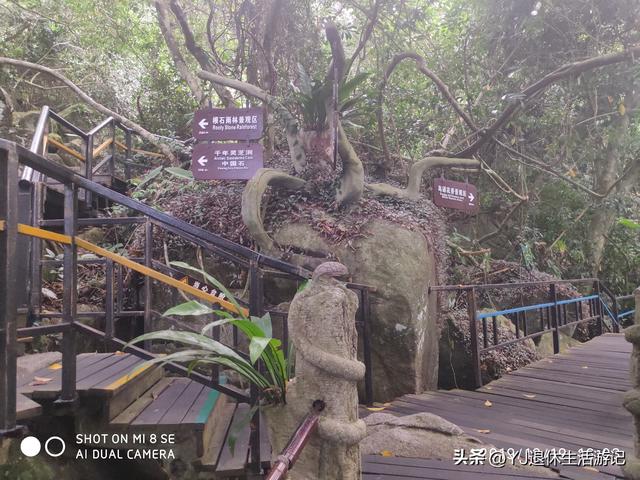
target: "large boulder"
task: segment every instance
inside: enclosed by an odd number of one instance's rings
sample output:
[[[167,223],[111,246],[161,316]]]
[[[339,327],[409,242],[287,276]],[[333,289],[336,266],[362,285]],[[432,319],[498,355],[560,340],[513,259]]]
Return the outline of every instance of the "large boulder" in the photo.
[[[273,238],[278,244],[290,246],[305,252],[313,252],[318,256],[333,257],[348,267],[353,282],[374,286],[377,290],[371,296],[371,342],[373,362],[374,398],[379,401],[386,401],[407,393],[414,393],[436,388],[438,369],[438,346],[439,330],[436,321],[435,297],[428,295],[428,287],[437,284],[436,259],[431,245],[420,231],[413,231],[388,220],[370,220],[363,225],[359,236],[337,244],[331,244],[310,226],[304,223],[285,224],[274,232]]]
[[[455,450],[462,449],[468,450],[483,446],[482,442],[475,438],[465,434],[461,428],[439,416],[426,412],[400,417],[387,413],[381,412],[368,415],[364,420],[367,426],[367,435],[360,445],[362,454],[376,454],[435,459],[453,459]]]

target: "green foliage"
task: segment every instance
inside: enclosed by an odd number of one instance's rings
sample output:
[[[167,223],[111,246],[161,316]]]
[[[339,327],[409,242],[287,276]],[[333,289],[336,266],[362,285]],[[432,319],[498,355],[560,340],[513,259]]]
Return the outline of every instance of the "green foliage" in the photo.
[[[327,106],[333,98],[332,81],[328,79],[311,79],[302,65],[298,65],[299,75],[299,85],[294,90],[293,98],[299,109],[303,119],[305,129],[320,131],[327,127]],[[338,87],[338,107],[343,121],[352,122],[358,115],[357,108],[364,98],[364,94],[354,95],[355,91],[370,77],[369,73],[360,73],[351,78],[341,81]]]
[[[147,362],[148,365],[172,362],[188,363],[190,370],[199,365],[220,365],[233,371],[261,389],[263,393],[263,400],[268,403],[276,403],[285,402],[286,387],[291,371],[281,348],[281,341],[272,337],[273,331],[269,312],[261,317],[240,315],[235,317],[227,311],[214,309],[195,300],[191,300],[168,309],[163,315],[197,316],[214,314],[222,318],[206,325],[200,333],[169,330],[147,333],[132,340],[131,345],[148,340],[158,340],[179,343],[189,348],[165,356],[157,357]],[[211,330],[227,324],[235,327],[249,340],[249,361],[231,348],[209,337]],[[204,271],[183,262],[172,262],[171,265],[202,274],[206,281],[216,286],[236,308],[239,312],[243,312],[234,296],[216,279]],[[262,374],[258,364],[259,360],[266,369],[266,375]]]

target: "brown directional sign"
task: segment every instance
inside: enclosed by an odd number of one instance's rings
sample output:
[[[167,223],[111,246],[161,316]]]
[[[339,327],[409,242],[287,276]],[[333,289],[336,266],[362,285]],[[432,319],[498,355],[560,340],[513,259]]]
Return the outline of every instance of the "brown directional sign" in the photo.
[[[200,180],[225,179],[230,180],[234,179],[247,180],[253,177],[256,171],[263,166],[263,147],[257,143],[212,143],[210,144],[196,144],[193,149],[191,167],[195,179]]]
[[[435,178],[433,184],[433,200],[435,205],[442,207],[457,209],[470,213],[476,213],[478,210],[478,199],[477,190],[474,185],[467,183],[453,181],[442,178]]]
[[[202,109],[195,112],[192,127],[193,137],[197,140],[253,140],[258,139],[262,136],[263,128],[263,109],[259,107],[253,107],[251,108],[227,108],[223,109],[213,108]]]
[[[187,275],[177,279],[179,279],[181,282],[189,285],[204,292],[209,294],[222,300],[226,300],[227,298],[225,294],[214,287],[204,282]]]

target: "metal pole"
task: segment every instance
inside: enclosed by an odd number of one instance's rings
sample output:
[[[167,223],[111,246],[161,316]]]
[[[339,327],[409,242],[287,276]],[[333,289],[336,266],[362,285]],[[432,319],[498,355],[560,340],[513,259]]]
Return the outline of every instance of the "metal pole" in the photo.
[[[365,400],[367,405],[373,405],[373,375],[371,350],[370,313],[370,306],[369,291],[366,289],[361,289],[361,295],[362,299],[361,312],[362,329],[363,333],[363,347],[364,349],[363,356],[366,369],[365,372]]]
[[[72,243],[64,246],[63,273],[63,321],[71,326],[75,323],[77,300],[77,249],[74,238],[77,232],[77,187],[73,184],[66,184],[64,200],[64,234],[72,237]],[[74,328],[70,328],[63,334],[62,349],[62,383],[61,402],[74,402],[76,398],[76,332]]]
[[[108,340],[113,339],[114,331],[114,261],[107,258],[105,266],[105,335]]]
[[[91,133],[87,138],[86,143],[85,166],[85,176],[88,180],[92,181],[93,171],[93,159],[94,137]],[[92,207],[92,194],[89,190],[85,190],[85,203],[90,210]]]
[[[144,276],[144,333],[148,333],[152,331],[152,279],[148,276]],[[147,219],[145,226],[145,243],[144,258],[145,266],[152,268],[153,256],[153,225],[150,220]],[[144,341],[144,349],[150,351],[151,349],[151,340]]]
[[[250,279],[249,306],[250,315],[261,317],[264,309],[263,298],[263,277],[257,261],[253,260],[250,262],[249,275]],[[250,451],[250,463],[249,468],[250,474],[255,476],[261,474],[260,428],[260,412],[257,408],[251,422]],[[250,389],[251,401],[253,405],[258,405],[260,400],[260,392],[257,386],[252,384]],[[258,359],[258,367],[262,372],[263,368],[262,362]]]
[[[467,290],[467,295],[468,313],[470,329],[471,348],[472,358],[472,367],[474,384],[478,388],[482,387],[481,362],[478,342],[477,321],[477,314],[476,293],[473,287]]]
[[[0,437],[16,432],[16,347],[17,343],[16,330],[17,304],[16,279],[18,266],[16,262],[17,227],[18,221],[17,215],[18,195],[18,159],[15,151],[0,151],[0,220],[4,220],[4,228],[0,233]]]
[[[111,158],[109,161],[109,175],[113,176],[115,173],[115,161],[117,149],[116,146],[116,123],[113,119],[111,123],[112,131],[111,156]]]
[[[558,354],[560,350],[559,331],[559,325],[558,316],[559,314],[557,301],[558,303],[556,284],[552,283],[550,286],[550,303],[554,303],[551,309],[552,330],[553,342],[553,346],[554,354]]]
[[[603,309],[601,296],[600,283],[599,281],[595,281],[593,287],[597,296],[595,303],[596,310],[596,314],[598,317],[598,327],[599,335],[603,335],[605,326],[604,324]],[[613,325],[616,322],[612,322]]]
[[[129,162],[131,161],[132,145],[132,135],[130,130],[126,129],[125,132],[125,141],[126,145],[125,158],[125,180],[129,180],[131,176],[130,166]]]

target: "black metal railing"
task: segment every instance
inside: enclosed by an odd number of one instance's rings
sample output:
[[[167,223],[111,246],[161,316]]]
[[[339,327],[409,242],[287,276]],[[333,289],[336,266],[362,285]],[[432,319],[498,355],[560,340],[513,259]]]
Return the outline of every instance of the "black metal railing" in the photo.
[[[3,281],[0,285],[0,338],[3,348],[0,360],[0,429],[9,431],[16,427],[15,410],[16,342],[18,337],[31,337],[56,333],[62,335],[62,392],[59,402],[73,405],[76,399],[75,385],[76,349],[75,334],[80,333],[99,338],[112,348],[124,349],[144,359],[154,358],[148,343],[142,348],[127,345],[126,340],[115,337],[115,323],[119,318],[144,317],[144,331],[152,331],[155,319],[160,315],[153,310],[152,278],[145,274],[143,289],[143,308],[127,311],[123,306],[123,265],[109,258],[79,259],[75,240],[79,226],[104,225],[133,225],[144,230],[144,253],[136,260],[149,269],[172,271],[171,267],[163,266],[153,258],[153,242],[155,234],[168,232],[208,253],[246,270],[249,281],[247,306],[251,315],[261,316],[264,312],[264,280],[270,276],[298,281],[309,279],[312,273],[305,269],[257,252],[215,234],[166,214],[92,181],[88,178],[9,141],[0,139],[0,188],[3,193],[0,202],[0,219],[3,228],[0,234],[0,267]],[[17,297],[16,274],[26,266],[17,264],[15,250],[18,238],[18,179],[19,165],[23,166],[22,187],[26,182],[24,172],[28,170],[42,178],[51,178],[64,185],[64,216],[58,219],[43,220],[42,215],[30,217],[36,227],[62,230],[71,241],[64,245],[63,259],[42,259],[40,240],[33,238],[31,262],[28,286],[32,302],[28,312],[33,320],[56,317],[62,320],[56,325],[34,325],[21,328],[16,327]],[[78,265],[104,265],[106,282],[105,293],[105,311],[90,314],[105,319],[104,331],[77,321],[77,311]],[[62,265],[63,281],[62,312],[39,313],[41,269],[42,265]],[[359,294],[360,304],[357,320],[364,346],[364,359],[368,370],[365,383],[366,402],[371,403],[372,398],[369,305],[370,286],[347,284]],[[128,217],[101,219],[78,219],[78,193],[80,189],[129,210]],[[242,401],[255,402],[259,393],[254,389],[248,392],[227,384],[221,385],[216,374],[209,376],[190,371],[181,365],[168,363],[167,368]],[[260,470],[259,421],[254,418],[251,445],[252,468]],[[286,314],[279,313],[283,327],[284,344],[288,341]],[[237,335],[234,335],[234,347],[238,347]]]
[[[632,296],[616,296],[597,279],[593,278],[494,284],[463,285],[451,285],[431,287],[430,292],[448,292],[463,296],[467,306],[473,381],[477,388],[483,386],[482,369],[482,358],[485,353],[528,340],[532,340],[551,333],[554,353],[560,353],[560,332],[566,328],[591,323],[595,326],[595,334],[600,335],[608,331],[616,333],[620,331],[621,322],[634,311],[627,311],[620,313],[621,303]],[[493,309],[491,303],[492,293],[507,289],[547,289],[547,300],[541,303],[521,305],[499,310]],[[571,285],[589,292],[578,297],[559,298],[558,286]],[[500,335],[499,317],[505,317],[510,320],[514,327],[514,334],[507,338]],[[610,327],[606,321],[607,317],[610,321]]]

